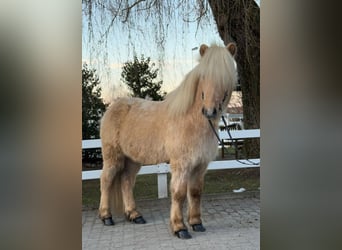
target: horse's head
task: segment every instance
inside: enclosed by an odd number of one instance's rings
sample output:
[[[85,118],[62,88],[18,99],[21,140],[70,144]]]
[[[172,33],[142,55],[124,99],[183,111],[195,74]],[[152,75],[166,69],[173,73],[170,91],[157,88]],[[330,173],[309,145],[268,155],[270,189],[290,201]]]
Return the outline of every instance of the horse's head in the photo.
[[[216,47],[218,46],[209,47],[204,44],[200,46],[200,52],[201,58],[199,66],[200,75],[197,95],[202,101],[202,114],[208,119],[215,119],[225,111],[231,95],[237,81],[237,77],[236,64],[233,57],[236,55],[236,47],[234,43],[229,43],[226,48]]]

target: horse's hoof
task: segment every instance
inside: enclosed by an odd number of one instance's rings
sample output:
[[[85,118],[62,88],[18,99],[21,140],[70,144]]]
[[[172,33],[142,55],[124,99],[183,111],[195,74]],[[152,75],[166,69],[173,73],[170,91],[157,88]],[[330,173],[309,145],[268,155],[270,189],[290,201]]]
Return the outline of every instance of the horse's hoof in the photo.
[[[193,231],[198,232],[202,232],[206,231],[206,229],[202,224],[201,222],[200,224],[196,224],[192,225]]]
[[[141,216],[139,216],[137,217],[133,219],[132,218],[132,222],[134,222],[136,224],[145,224],[146,223],[145,219]]]
[[[115,224],[112,218],[113,217],[110,217],[102,219],[103,224],[106,226],[110,226]]]
[[[189,239],[193,237],[189,234],[189,233],[187,229],[182,229],[176,232],[175,233],[176,236],[181,239]]]

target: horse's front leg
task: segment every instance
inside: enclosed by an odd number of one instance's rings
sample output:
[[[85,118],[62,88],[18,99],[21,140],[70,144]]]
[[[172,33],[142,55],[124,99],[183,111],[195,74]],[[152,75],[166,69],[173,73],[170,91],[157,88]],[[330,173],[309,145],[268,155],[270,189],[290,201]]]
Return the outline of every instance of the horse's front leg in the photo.
[[[188,239],[192,237],[188,232],[187,228],[184,223],[183,218],[183,205],[187,195],[187,174],[179,168],[174,167],[173,165],[172,170],[172,174],[170,186],[171,186],[171,204],[170,219],[170,223],[171,229],[175,235],[182,239]]]
[[[201,216],[201,197],[203,189],[204,183],[204,176],[206,171],[207,165],[199,165],[194,169],[190,175],[189,180],[187,192],[188,198],[188,221],[189,223],[192,227],[194,231],[199,232],[203,232],[206,230],[202,223]]]

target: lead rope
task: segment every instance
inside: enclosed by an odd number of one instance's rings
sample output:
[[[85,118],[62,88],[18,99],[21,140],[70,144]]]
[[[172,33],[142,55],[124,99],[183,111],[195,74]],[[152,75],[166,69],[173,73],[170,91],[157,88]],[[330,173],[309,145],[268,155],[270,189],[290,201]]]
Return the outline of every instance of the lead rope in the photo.
[[[261,162],[257,163],[250,160],[246,157],[245,156],[245,160],[248,162],[244,162],[239,159],[238,158],[238,154],[239,152],[237,144],[237,140],[234,140],[232,136],[231,135],[230,130],[223,116],[221,116],[221,118],[224,124],[226,130],[229,137],[229,140],[231,140],[235,149],[236,153],[236,159],[234,159],[240,163],[247,165],[259,165],[260,163]],[[225,149],[224,144],[221,140],[214,127],[211,120],[209,118],[208,121],[212,130],[214,133],[221,147],[223,147],[223,149]]]

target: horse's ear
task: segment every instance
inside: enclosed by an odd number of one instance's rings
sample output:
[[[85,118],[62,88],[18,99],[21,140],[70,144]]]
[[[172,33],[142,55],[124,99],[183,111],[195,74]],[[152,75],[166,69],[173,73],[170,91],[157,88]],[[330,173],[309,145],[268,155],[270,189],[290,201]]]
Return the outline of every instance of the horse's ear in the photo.
[[[201,57],[203,56],[208,47],[207,45],[203,44],[200,46],[200,50],[199,50]]]
[[[229,43],[227,46],[228,51],[230,52],[233,57],[236,55],[237,49],[236,44],[234,43]]]

